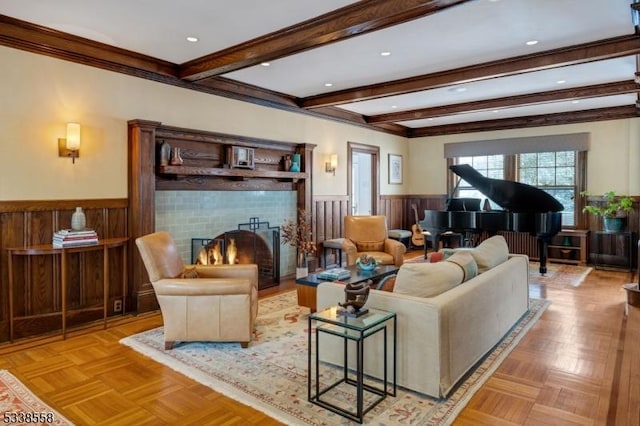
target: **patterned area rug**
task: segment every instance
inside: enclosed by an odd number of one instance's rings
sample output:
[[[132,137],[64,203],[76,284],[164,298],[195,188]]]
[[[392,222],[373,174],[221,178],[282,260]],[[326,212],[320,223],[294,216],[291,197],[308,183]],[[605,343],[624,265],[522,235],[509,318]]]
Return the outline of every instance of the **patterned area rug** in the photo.
[[[72,425],[72,423],[37,397],[13,375],[6,370],[0,370],[0,411],[3,416],[2,420],[4,424],[47,425]]]
[[[548,285],[563,286],[569,286],[576,287],[580,286],[585,279],[593,269],[590,267],[550,263],[547,264],[547,272],[544,276],[539,273],[539,262],[530,262],[529,274],[531,282]]]
[[[260,301],[255,339],[247,349],[241,349],[239,344],[205,343],[196,342],[177,345],[173,350],[164,351],[163,328],[158,328],[122,339],[121,343],[229,397],[255,408],[288,425],[336,425],[353,424],[342,417],[307,401],[307,318],[309,309],[297,306],[296,292],[289,292]],[[365,424],[388,425],[402,424],[413,425],[448,425],[465,406],[471,397],[490,376],[542,314],[548,305],[547,301],[532,299],[530,310],[508,334],[461,384],[448,399],[439,400],[399,388],[398,397],[388,397],[365,416]],[[320,379],[326,383],[333,383],[331,372]],[[354,397],[353,392],[339,396],[347,402]]]

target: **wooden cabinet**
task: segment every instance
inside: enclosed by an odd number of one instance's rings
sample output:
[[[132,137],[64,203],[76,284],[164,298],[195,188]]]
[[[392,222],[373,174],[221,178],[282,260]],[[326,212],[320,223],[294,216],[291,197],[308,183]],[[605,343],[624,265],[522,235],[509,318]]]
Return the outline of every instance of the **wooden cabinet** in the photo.
[[[634,264],[633,265],[634,254],[633,233],[629,231],[614,232],[606,231],[596,231],[594,234],[594,242],[590,255],[596,269],[601,269],[612,268],[616,269],[633,270]]]
[[[586,265],[588,261],[589,230],[563,230],[553,237],[548,247],[549,253],[549,260],[553,262],[580,265]]]

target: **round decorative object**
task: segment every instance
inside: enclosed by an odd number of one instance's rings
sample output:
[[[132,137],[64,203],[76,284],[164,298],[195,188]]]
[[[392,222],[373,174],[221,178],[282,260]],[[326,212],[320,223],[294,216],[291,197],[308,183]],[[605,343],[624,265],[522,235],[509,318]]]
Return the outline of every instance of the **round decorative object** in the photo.
[[[378,260],[370,256],[366,255],[362,255],[356,259],[356,265],[358,269],[365,272],[369,272],[374,270],[378,266],[379,262]]]
[[[77,231],[84,230],[86,226],[86,217],[81,207],[76,207],[76,211],[72,214],[71,223],[71,229]]]

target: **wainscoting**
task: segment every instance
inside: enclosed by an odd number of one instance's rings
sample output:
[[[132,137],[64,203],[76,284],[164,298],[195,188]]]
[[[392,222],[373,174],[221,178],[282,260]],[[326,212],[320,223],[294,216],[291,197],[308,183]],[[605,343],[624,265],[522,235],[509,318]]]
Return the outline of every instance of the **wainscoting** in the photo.
[[[53,233],[57,230],[70,227],[71,218],[76,206],[81,206],[85,212],[88,227],[95,229],[101,239],[127,236],[127,199],[101,199],[94,200],[10,201],[0,202],[0,307],[0,342],[9,341],[9,278],[7,248],[51,244]],[[14,326],[16,339],[60,331],[62,323],[61,308],[62,299],[59,255],[35,255],[31,256],[15,256],[13,264],[14,292]],[[74,253],[69,255],[67,283],[67,325],[71,327],[83,325],[102,319],[103,311],[103,254],[100,250],[84,253]],[[128,300],[122,293],[122,273],[124,266],[119,255],[109,257],[108,311],[108,316],[114,315],[114,300]]]

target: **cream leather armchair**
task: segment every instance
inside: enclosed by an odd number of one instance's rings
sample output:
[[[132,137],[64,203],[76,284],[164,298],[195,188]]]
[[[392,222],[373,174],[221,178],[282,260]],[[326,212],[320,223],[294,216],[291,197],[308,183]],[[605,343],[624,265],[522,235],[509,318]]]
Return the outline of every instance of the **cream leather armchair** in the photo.
[[[186,268],[171,236],[166,232],[157,232],[136,239],[136,243],[160,305],[164,326],[165,349],[171,349],[176,341],[217,341],[240,342],[243,348],[247,348],[251,339],[258,308],[258,272],[257,265],[196,265]]]
[[[357,258],[362,255],[366,254],[380,260],[381,264],[386,264],[400,266],[403,264],[406,247],[400,242],[396,240],[388,238],[388,231],[386,223],[386,216],[375,215],[373,216],[345,216],[344,222],[345,236],[345,240],[343,243],[343,250],[347,255],[347,265],[354,265]]]

